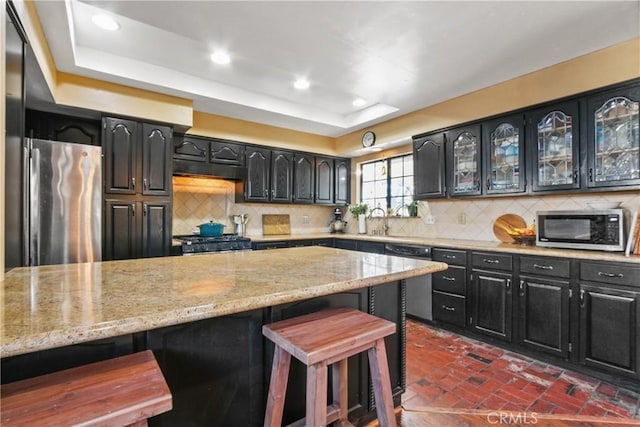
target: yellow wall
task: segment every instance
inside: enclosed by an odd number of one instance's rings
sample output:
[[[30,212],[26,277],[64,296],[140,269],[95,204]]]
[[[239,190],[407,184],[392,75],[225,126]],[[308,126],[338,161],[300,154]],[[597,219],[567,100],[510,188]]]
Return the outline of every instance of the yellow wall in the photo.
[[[632,40],[536,71],[405,115],[368,128],[376,133],[377,145],[433,130],[439,129],[540,103],[640,77],[640,37]],[[336,154],[341,155],[361,148],[361,139],[362,131],[357,131],[336,139]]]
[[[193,126],[188,132],[188,134],[237,140],[245,142],[303,151],[310,151],[323,154],[334,154],[335,138],[296,131],[262,124],[194,111],[193,116]]]

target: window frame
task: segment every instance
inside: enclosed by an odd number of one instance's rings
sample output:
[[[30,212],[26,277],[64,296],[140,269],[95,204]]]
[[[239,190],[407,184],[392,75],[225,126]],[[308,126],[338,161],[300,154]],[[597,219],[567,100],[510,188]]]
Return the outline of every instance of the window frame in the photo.
[[[360,190],[359,199],[359,203],[369,203],[365,200],[364,193],[365,176],[363,168],[367,165],[383,162],[386,169],[384,181],[386,181],[386,188],[384,200],[386,206],[381,206],[390,216],[399,217],[410,217],[407,207],[408,204],[414,201],[415,190],[413,186],[414,169],[413,168],[413,153],[406,153],[387,157],[374,159],[360,163],[358,172],[360,176],[359,183]],[[392,193],[392,179],[398,178],[405,180],[408,178],[411,180],[411,194],[404,193],[400,196],[395,196]],[[403,166],[402,174],[397,176],[392,176],[392,162],[397,159],[402,159],[401,163]],[[402,205],[394,209],[391,205],[392,199],[396,199],[399,197],[402,199]],[[411,158],[411,167],[409,171],[406,170],[406,159]],[[384,179],[376,179],[374,174],[374,180],[365,181],[368,183],[373,182],[380,182]],[[369,206],[369,214],[372,210],[378,206]],[[380,212],[376,212],[374,216],[381,216]]]

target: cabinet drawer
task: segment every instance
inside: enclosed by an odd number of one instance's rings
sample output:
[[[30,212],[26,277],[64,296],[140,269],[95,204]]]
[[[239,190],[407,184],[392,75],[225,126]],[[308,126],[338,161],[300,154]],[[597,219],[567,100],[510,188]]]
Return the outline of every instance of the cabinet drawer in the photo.
[[[448,270],[436,272],[432,274],[433,282],[433,289],[439,291],[462,295],[466,295],[466,268],[458,266],[449,266]]]
[[[512,256],[510,255],[488,253],[472,252],[472,264],[474,268],[486,269],[495,270],[501,270],[512,271]]]
[[[447,294],[436,291],[433,291],[433,315],[434,319],[456,325],[461,327],[465,327],[465,297]]]
[[[590,262],[582,262],[580,265],[580,279],[584,280],[623,285],[640,286],[639,280],[640,276],[640,266],[637,266]]]
[[[444,262],[448,264],[459,265],[466,265],[466,260],[467,260],[465,251],[451,250],[433,249],[432,254],[432,259],[435,261]]]
[[[570,260],[563,260],[546,258],[530,257],[520,257],[520,272],[538,275],[568,278],[570,277]]]

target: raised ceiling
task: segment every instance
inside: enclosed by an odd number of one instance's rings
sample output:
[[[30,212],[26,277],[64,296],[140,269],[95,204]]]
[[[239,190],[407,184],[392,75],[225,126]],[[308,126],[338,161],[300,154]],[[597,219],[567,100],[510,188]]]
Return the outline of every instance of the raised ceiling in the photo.
[[[640,1],[414,1],[410,2],[388,1],[299,1],[100,1],[57,0],[36,2],[37,10],[58,70],[194,100],[195,110],[328,136],[339,136],[572,58],[640,36]],[[90,17],[99,12],[109,13],[121,25],[114,33],[95,27]],[[209,57],[215,49],[224,49],[232,56],[230,65],[215,65]],[[294,79],[306,77],[311,86],[303,91],[292,88]],[[367,101],[365,106],[355,107],[351,102],[359,96]]]

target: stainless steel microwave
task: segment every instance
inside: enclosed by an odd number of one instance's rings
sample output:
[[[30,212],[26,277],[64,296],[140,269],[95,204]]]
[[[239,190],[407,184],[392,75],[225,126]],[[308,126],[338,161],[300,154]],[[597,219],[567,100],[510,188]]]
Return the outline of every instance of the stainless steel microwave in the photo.
[[[624,209],[607,209],[605,210],[556,211],[538,211],[536,215],[537,219],[537,245],[544,247],[611,251],[623,251],[625,243]]]

